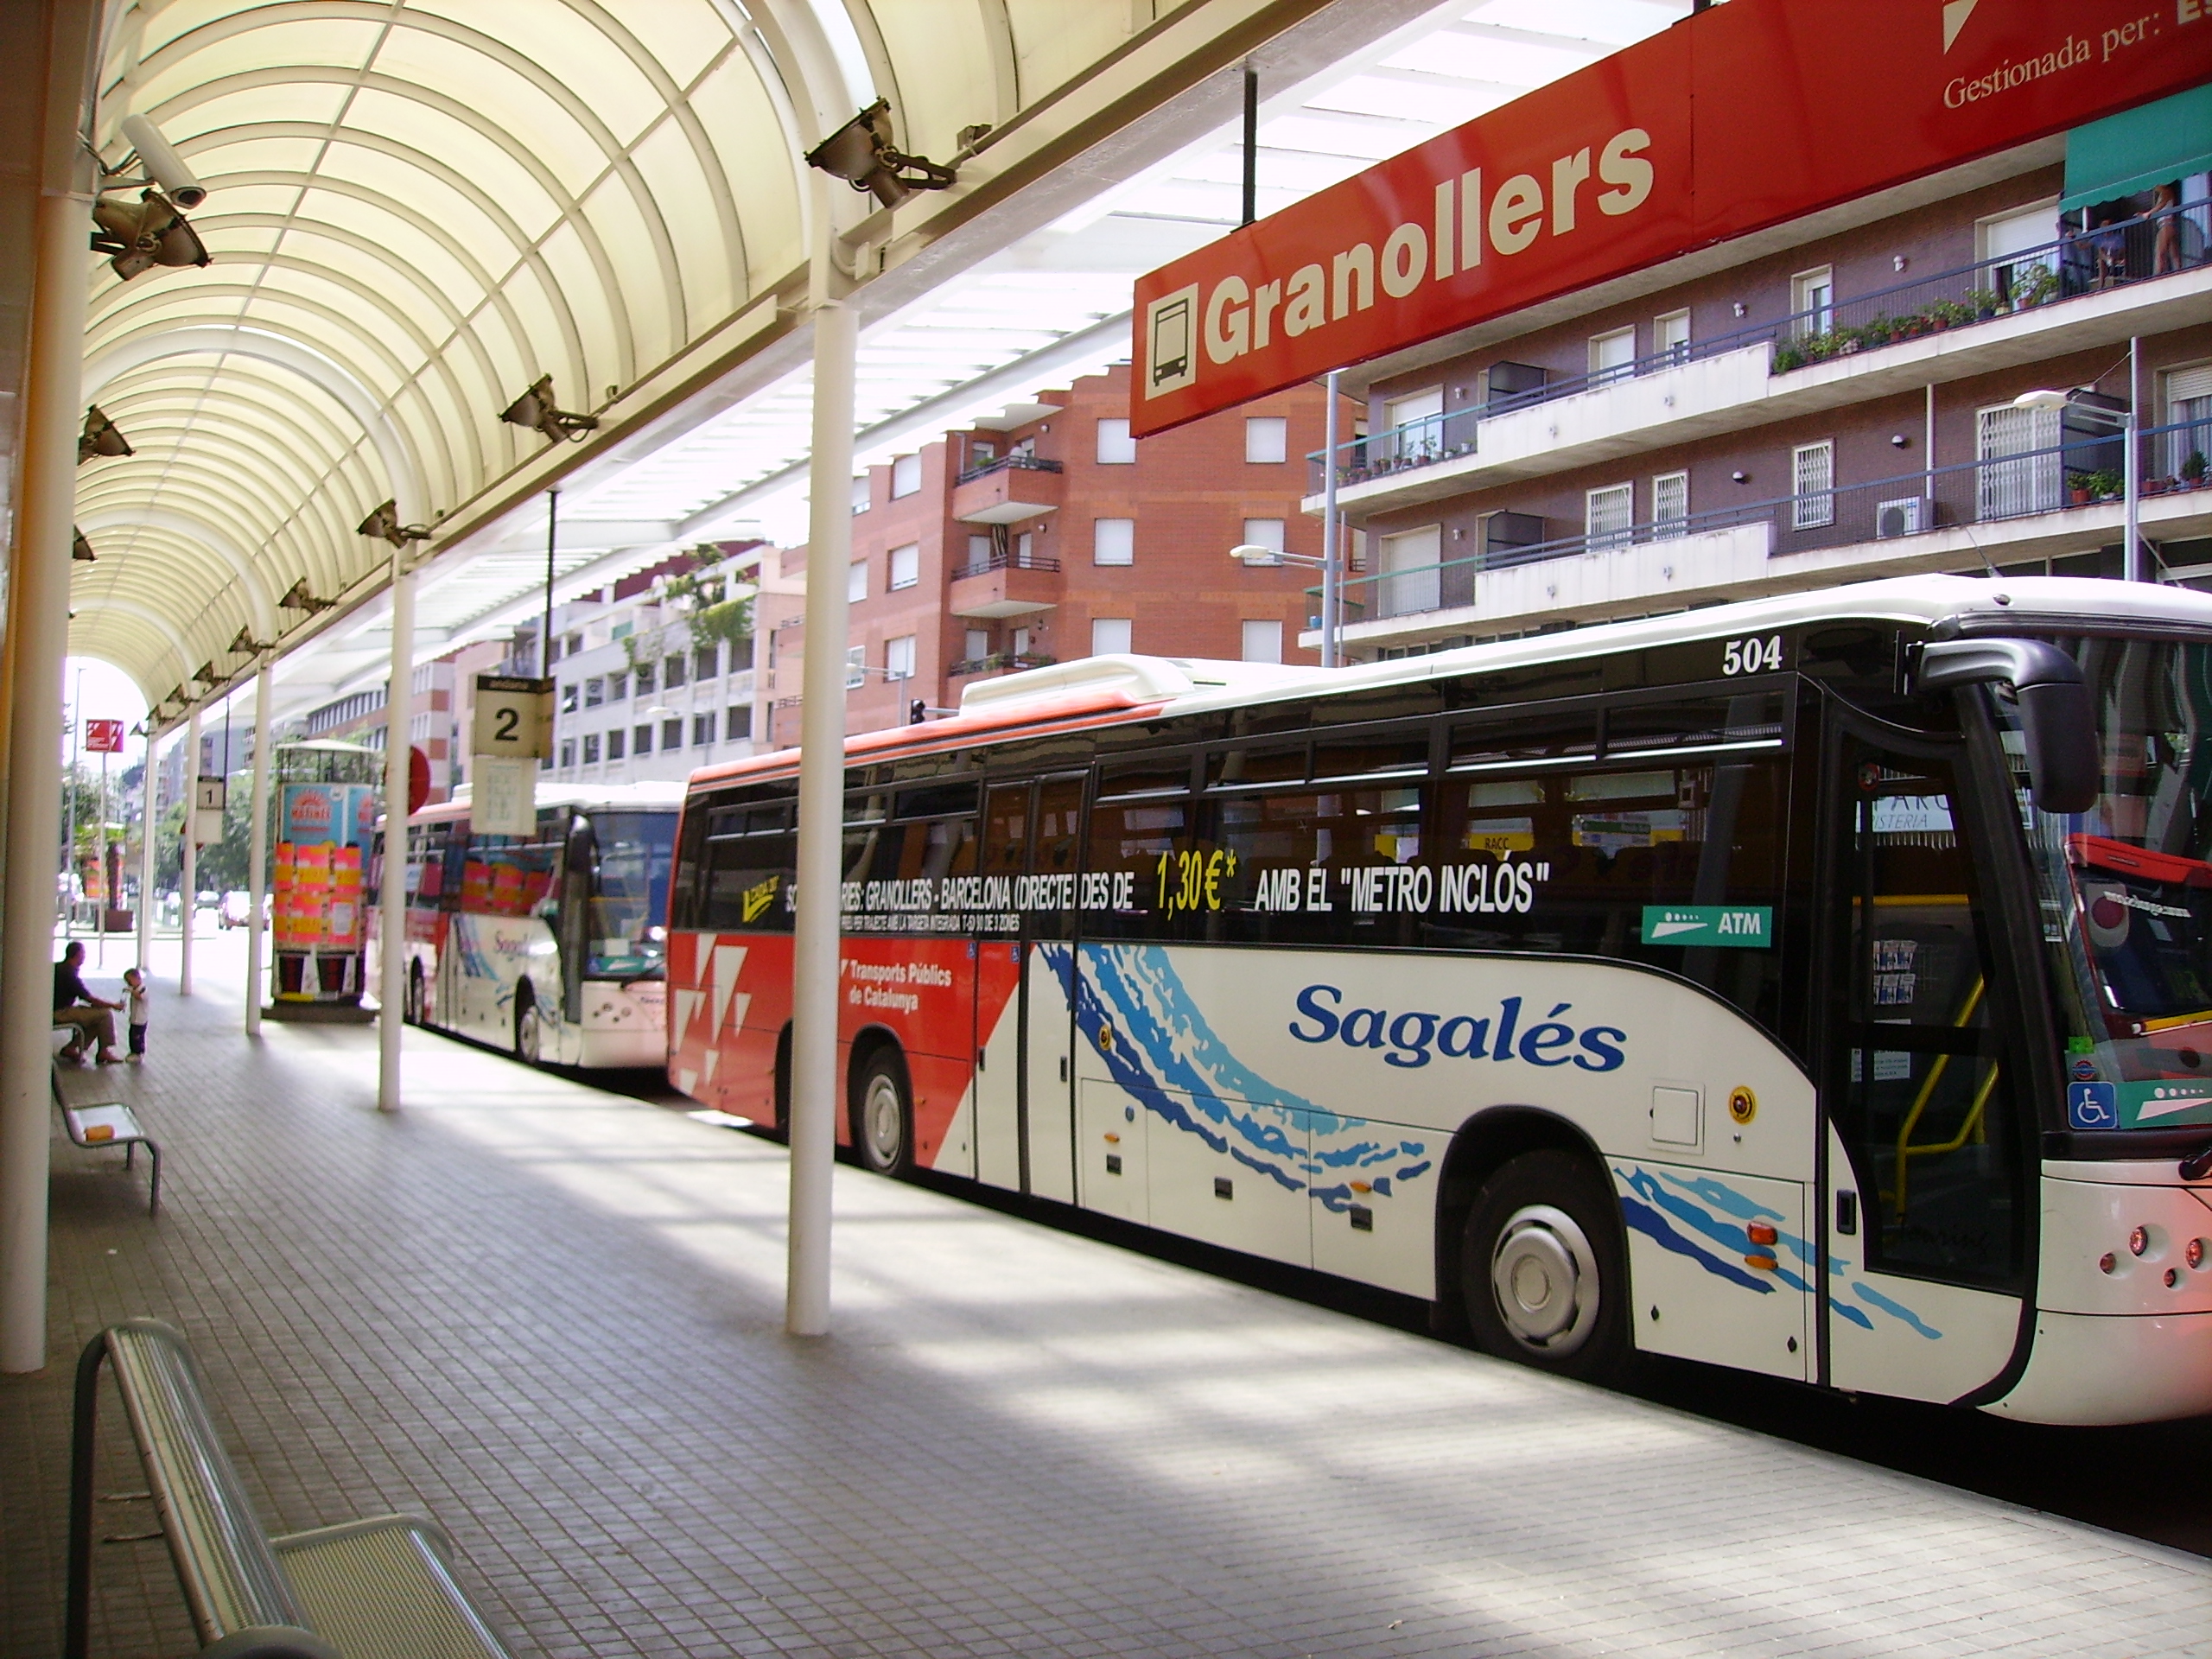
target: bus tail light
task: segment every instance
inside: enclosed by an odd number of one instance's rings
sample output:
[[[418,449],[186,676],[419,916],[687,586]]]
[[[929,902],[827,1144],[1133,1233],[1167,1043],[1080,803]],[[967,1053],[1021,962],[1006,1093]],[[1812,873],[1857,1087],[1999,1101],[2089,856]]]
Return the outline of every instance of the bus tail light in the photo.
[[[1746,1230],[1749,1242],[1755,1246],[1771,1247],[1778,1243],[1778,1232],[1775,1227],[1767,1224],[1753,1222],[1748,1225]]]
[[[2184,1249],[2184,1258],[2187,1265],[2193,1270],[2201,1268],[2204,1262],[2206,1252],[2206,1241],[2200,1236],[2190,1238]]]
[[[2150,1242],[2148,1230],[2144,1226],[2139,1225],[2132,1230],[2128,1239],[2128,1249],[2131,1254],[2138,1257],[2143,1256],[2148,1249]]]

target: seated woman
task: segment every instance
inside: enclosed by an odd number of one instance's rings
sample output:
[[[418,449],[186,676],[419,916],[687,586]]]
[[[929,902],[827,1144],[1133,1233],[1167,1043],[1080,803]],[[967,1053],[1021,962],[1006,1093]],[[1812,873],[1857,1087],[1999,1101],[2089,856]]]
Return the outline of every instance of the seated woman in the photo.
[[[71,942],[54,973],[54,1022],[76,1027],[76,1033],[62,1051],[62,1058],[78,1061],[96,1043],[99,1064],[115,1064],[123,1058],[115,1048],[116,1037],[113,1014],[124,1006],[120,1001],[108,1001],[94,996],[84,985],[80,973],[86,949],[80,942]]]

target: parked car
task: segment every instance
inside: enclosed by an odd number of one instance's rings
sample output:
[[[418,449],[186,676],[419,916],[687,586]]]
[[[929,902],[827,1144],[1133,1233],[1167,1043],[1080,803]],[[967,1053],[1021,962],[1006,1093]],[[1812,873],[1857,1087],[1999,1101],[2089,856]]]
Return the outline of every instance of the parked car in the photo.
[[[223,895],[219,915],[219,925],[226,929],[246,925],[251,915],[250,893],[244,890],[232,890]]]

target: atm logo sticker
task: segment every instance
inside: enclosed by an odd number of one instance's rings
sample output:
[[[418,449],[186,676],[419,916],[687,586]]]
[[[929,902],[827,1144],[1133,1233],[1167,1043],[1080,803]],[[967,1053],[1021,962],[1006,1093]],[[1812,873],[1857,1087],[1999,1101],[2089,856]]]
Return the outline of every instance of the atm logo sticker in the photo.
[[[1770,906],[1644,906],[1643,912],[1642,935],[1644,944],[1656,945],[1765,949],[1773,944],[1772,910]]]

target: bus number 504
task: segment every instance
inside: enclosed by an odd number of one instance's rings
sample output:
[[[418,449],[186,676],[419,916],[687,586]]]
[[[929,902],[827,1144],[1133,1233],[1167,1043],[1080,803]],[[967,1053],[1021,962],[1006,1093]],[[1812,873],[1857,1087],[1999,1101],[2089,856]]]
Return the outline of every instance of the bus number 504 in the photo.
[[[1764,671],[1779,671],[1783,666],[1783,637],[1777,633],[1763,640],[1754,638],[1728,640],[1724,646],[1722,669],[1724,676],[1746,675]]]

